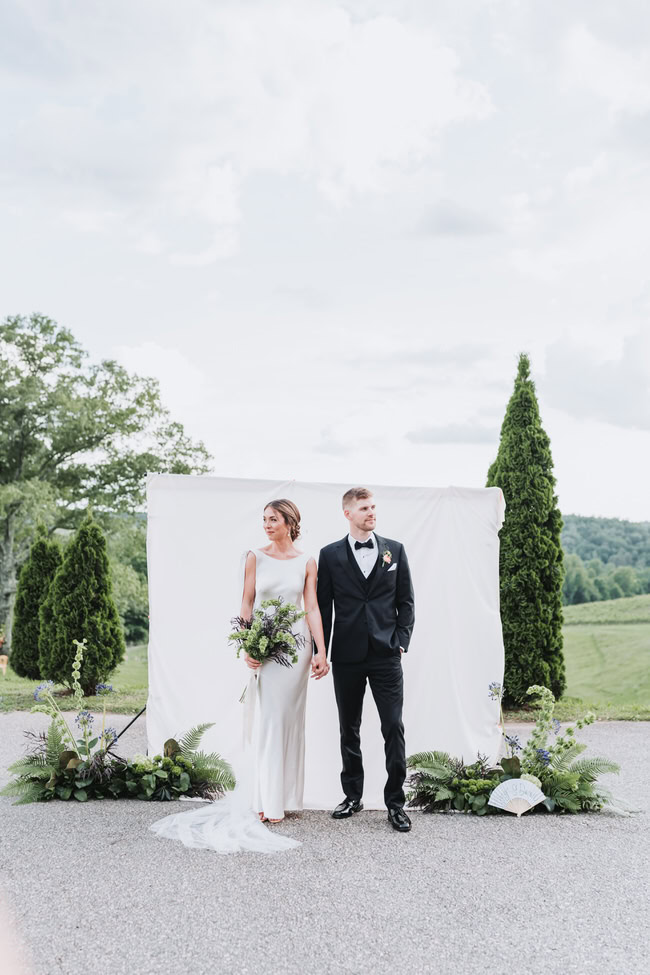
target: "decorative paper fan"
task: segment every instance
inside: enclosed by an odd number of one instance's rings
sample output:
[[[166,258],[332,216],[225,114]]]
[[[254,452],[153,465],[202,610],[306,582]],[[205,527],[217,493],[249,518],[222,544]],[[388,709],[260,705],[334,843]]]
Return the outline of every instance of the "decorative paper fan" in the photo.
[[[525,812],[546,799],[543,792],[531,782],[517,778],[513,778],[501,783],[491,794],[487,804],[514,813],[519,817]]]

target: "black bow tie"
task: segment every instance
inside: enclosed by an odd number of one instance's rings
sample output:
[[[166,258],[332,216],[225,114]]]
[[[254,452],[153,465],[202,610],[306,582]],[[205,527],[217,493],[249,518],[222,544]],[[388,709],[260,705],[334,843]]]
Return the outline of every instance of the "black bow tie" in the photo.
[[[370,539],[365,542],[355,541],[355,551],[363,548],[373,549],[374,547],[372,539]]]

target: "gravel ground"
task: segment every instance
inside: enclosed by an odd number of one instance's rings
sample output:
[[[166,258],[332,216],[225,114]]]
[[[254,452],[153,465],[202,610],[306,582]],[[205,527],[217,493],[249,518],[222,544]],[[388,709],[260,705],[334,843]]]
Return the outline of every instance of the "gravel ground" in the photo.
[[[391,830],[382,812],[364,812],[348,821],[336,823],[323,811],[290,818],[277,829],[302,841],[299,849],[271,856],[210,854],[161,840],[147,829],[152,822],[179,807],[133,801],[13,806],[10,799],[0,799],[3,823],[0,868],[2,936],[13,931],[27,958],[1,970],[47,975],[93,970],[97,975],[239,973],[385,973],[403,970],[461,975],[502,973],[645,973],[650,843],[647,810],[650,804],[650,724],[614,722],[597,724],[580,733],[592,752],[620,761],[623,772],[611,782],[616,792],[643,812],[628,818],[609,815],[501,817],[413,814],[413,832],[402,836]],[[0,713],[0,776],[6,781],[5,767],[23,751],[22,729],[45,727],[44,715]],[[127,754],[144,750],[144,720],[129,730]],[[128,716],[116,715],[110,721],[119,730],[129,721]],[[525,736],[531,725],[509,726]]]

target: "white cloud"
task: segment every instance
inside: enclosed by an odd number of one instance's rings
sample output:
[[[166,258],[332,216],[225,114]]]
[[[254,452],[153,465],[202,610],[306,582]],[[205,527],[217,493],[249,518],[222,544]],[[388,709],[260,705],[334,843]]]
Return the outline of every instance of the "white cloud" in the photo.
[[[464,237],[495,233],[499,231],[500,227],[494,220],[482,213],[471,210],[450,200],[442,200],[427,210],[421,219],[419,229],[421,233],[437,236],[452,236]]]
[[[544,385],[545,399],[552,407],[563,410],[576,418],[591,419],[629,429],[650,430],[650,335],[639,334],[624,337],[620,358],[612,359],[611,355],[598,355],[591,349],[564,342],[553,343],[547,350]]]
[[[638,51],[624,50],[598,38],[584,23],[571,28],[563,39],[562,46],[563,63],[562,68],[563,81],[567,87],[582,88],[604,101],[612,113],[642,114],[650,109],[650,47]]]
[[[237,251],[242,186],[252,174],[268,172],[310,181],[329,201],[341,206],[353,194],[384,193],[398,176],[434,159],[442,131],[453,122],[486,118],[493,109],[484,85],[463,76],[459,56],[431,30],[382,15],[352,18],[345,7],[322,0],[295,0],[246,4],[196,0],[189,8],[169,2],[113,5],[110,18],[98,2],[62,10],[59,4],[27,3],[33,42],[48,49],[47,73],[39,78],[32,67],[25,129],[15,141],[12,181],[20,186],[25,173],[54,207],[82,192],[92,197],[83,208],[98,213],[115,210],[122,214],[130,241],[163,240],[148,253],[171,249],[173,263],[202,265],[230,256]],[[180,247],[173,241],[179,220],[198,237],[212,236],[210,245]],[[8,86],[20,79],[7,77]]]
[[[467,421],[463,423],[451,423],[446,425],[421,427],[406,433],[406,439],[415,444],[491,444],[498,445],[499,433],[498,428],[487,428],[475,421]]]
[[[93,210],[81,210],[71,209],[69,210],[64,210],[61,215],[66,222],[76,230],[82,233],[102,233],[113,227],[120,218],[120,214],[113,210],[105,210],[101,211]]]
[[[592,190],[594,183],[606,178],[610,170],[610,160],[605,152],[599,152],[591,162],[585,165],[578,166],[569,171],[564,178],[564,185],[569,196],[575,199],[584,197]]]
[[[202,369],[192,362],[190,357],[181,349],[163,346],[157,342],[148,341],[135,345],[123,345],[115,347],[112,351],[113,356],[130,372],[143,376],[153,376],[159,381],[162,401],[174,417],[183,421],[195,411],[208,408],[211,392],[207,379]]]

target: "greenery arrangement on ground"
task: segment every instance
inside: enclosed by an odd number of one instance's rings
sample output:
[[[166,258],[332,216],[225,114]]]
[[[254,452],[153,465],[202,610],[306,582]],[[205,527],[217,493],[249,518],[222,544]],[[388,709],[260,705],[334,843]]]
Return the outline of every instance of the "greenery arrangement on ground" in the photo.
[[[77,646],[72,675],[73,691],[78,709],[76,738],[70,729],[52,693],[53,685],[48,680],[39,686],[34,695],[38,703],[31,710],[46,713],[51,719],[48,731],[36,736],[28,732],[27,736],[35,742],[31,752],[8,767],[14,777],[0,793],[17,799],[16,805],[55,799],[85,801],[90,799],[119,798],[166,801],[184,795],[211,799],[218,798],[235,785],[234,775],[229,764],[216,753],[207,753],[199,750],[201,739],[211,724],[202,724],[193,728],[179,740],[169,739],[164,746],[164,753],[150,758],[140,754],[125,760],[112,752],[118,738],[116,730],[106,726],[106,706],[103,711],[101,731],[93,731],[95,717],[83,707],[83,697],[79,680],[85,644],[75,641]],[[99,684],[95,690],[105,701],[113,690],[110,684]]]
[[[428,812],[459,811],[481,816],[502,811],[489,805],[490,794],[503,782],[515,778],[521,778],[537,785],[547,798],[533,810],[569,813],[600,811],[612,801],[611,793],[597,782],[602,774],[619,772],[619,765],[605,758],[580,758],[587,746],[575,740],[575,732],[596,720],[590,713],[559,734],[559,720],[554,716],[555,698],[548,688],[536,685],[529,688],[527,693],[538,698],[539,702],[536,722],[529,740],[523,750],[517,736],[504,735],[508,755],[495,766],[490,766],[486,759],[479,755],[476,762],[468,765],[444,752],[436,751],[416,753],[408,758],[407,765],[411,771],[407,783],[408,806]],[[552,733],[556,736],[552,744],[549,739]]]

